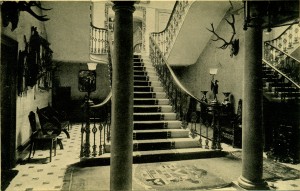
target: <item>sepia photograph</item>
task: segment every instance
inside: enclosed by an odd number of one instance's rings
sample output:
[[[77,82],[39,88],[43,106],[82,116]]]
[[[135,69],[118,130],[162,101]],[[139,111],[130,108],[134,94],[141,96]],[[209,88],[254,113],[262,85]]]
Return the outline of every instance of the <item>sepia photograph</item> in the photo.
[[[1,16],[0,113],[1,117],[1,191],[84,191],[205,190],[228,191],[251,190],[300,190],[300,11],[300,0],[139,0],[135,1],[83,0],[60,0],[18,1],[0,0]]]

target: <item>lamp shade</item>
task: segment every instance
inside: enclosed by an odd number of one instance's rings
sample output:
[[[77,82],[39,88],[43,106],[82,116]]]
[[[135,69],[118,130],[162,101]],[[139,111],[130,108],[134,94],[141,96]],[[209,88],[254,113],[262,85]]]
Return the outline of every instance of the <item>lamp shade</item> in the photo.
[[[87,63],[89,71],[90,70],[96,70],[97,63]]]
[[[216,75],[218,70],[217,68],[210,68],[209,73],[212,75]]]

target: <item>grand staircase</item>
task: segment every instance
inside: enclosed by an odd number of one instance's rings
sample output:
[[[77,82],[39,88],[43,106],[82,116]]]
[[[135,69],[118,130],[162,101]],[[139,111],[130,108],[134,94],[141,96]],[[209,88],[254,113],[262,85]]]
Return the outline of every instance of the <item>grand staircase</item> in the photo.
[[[134,111],[133,115],[134,119],[133,124],[133,159],[134,163],[147,162],[152,162],[189,159],[198,158],[207,158],[224,156],[226,153],[220,150],[207,149],[200,145],[199,136],[193,138],[191,137],[189,128],[183,129],[180,121],[176,119],[176,112],[175,114],[163,88],[161,85],[155,70],[153,67],[149,58],[142,57],[141,55],[134,55],[134,106]],[[100,160],[100,164],[109,164],[111,142],[110,141],[105,144],[105,152],[101,155],[94,158],[95,160]],[[89,165],[99,164],[99,161],[95,164],[91,158],[85,162],[92,162]],[[211,143],[209,143],[210,148]]]
[[[282,102],[295,102],[299,104],[300,98],[300,93],[299,88],[294,87],[290,82],[286,80],[279,74],[270,67],[267,65],[263,65],[263,88],[265,97],[270,101],[279,103]]]

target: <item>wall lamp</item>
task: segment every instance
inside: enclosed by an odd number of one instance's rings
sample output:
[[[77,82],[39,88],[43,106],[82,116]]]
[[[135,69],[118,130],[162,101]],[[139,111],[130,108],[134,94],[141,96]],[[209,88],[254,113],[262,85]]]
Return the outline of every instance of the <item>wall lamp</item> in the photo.
[[[96,70],[97,64],[98,63],[87,63],[88,69],[89,70]]]

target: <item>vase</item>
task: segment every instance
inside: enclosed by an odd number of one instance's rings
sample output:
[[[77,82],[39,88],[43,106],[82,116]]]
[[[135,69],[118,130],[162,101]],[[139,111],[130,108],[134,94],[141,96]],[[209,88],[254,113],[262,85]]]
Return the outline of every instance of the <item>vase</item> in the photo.
[[[224,101],[225,102],[231,102],[229,101],[230,99],[229,98],[230,92],[223,92],[224,96],[225,96]]]
[[[201,91],[203,95],[202,96],[201,101],[203,101],[207,103],[207,99],[206,95],[208,91]]]

